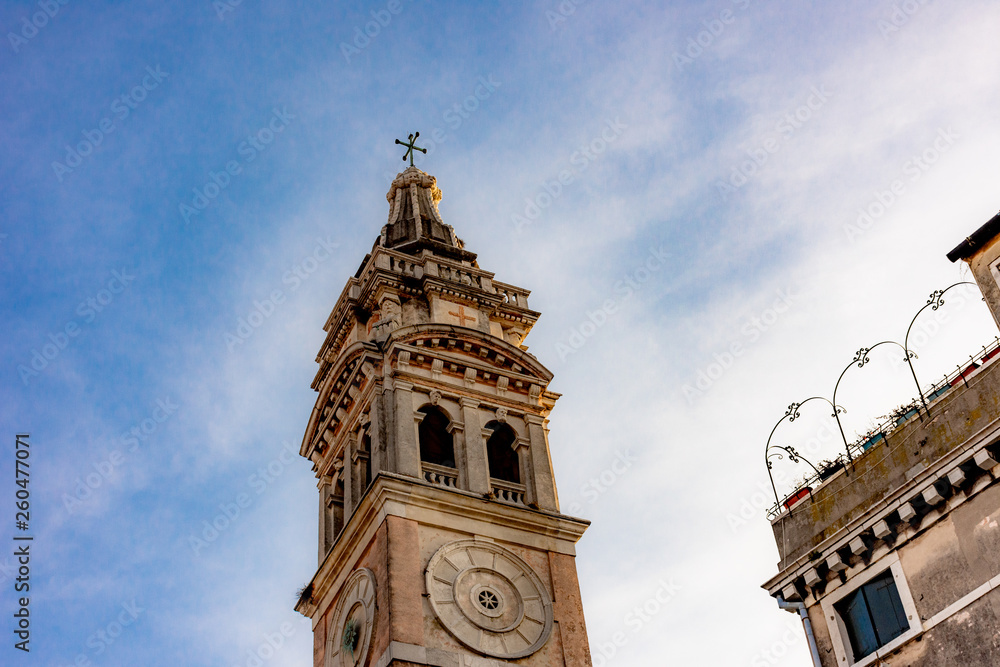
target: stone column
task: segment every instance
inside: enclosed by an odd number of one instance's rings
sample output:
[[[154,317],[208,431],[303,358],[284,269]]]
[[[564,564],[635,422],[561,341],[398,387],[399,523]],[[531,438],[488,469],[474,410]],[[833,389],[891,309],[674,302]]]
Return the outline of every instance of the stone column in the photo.
[[[331,528],[329,536],[329,545],[331,548],[338,538],[344,526],[344,499],[338,484],[331,489],[331,494],[328,500],[328,510],[330,514],[330,522]]]
[[[344,481],[344,517],[345,523],[349,521],[355,506],[355,489],[356,477],[354,473],[353,455],[356,450],[356,444],[357,432],[349,434],[345,440],[343,466],[341,473]]]
[[[530,467],[529,478],[534,489],[534,502],[542,509],[558,511],[558,504],[544,424],[544,418],[537,415],[526,415],[524,419],[527,426],[530,445]]]
[[[386,415],[383,405],[383,388],[376,386],[370,412],[370,420],[369,433],[371,440],[369,451],[371,461],[372,479],[376,477],[380,471],[389,469],[385,454],[386,444]]]
[[[465,443],[465,424],[457,420],[452,420],[447,427],[447,431],[452,437],[453,449],[457,474],[456,484],[457,488],[468,489],[468,480],[464,461]]]
[[[332,543],[331,532],[332,534],[331,511],[329,505],[332,479],[327,476],[323,476],[319,483],[319,519],[318,560],[321,565]]]
[[[355,510],[368,486],[367,468],[370,464],[371,450],[371,445],[370,440],[366,445],[365,440],[366,436],[370,436],[367,429],[363,428],[358,431],[357,445],[353,454],[352,459],[354,479],[354,505]]]
[[[420,463],[420,454],[412,398],[413,383],[396,380],[394,384],[395,457],[396,467],[395,472],[417,478],[421,478]]]
[[[488,463],[485,444],[482,434],[482,427],[479,412],[479,402],[468,398],[461,398],[460,402],[465,426],[460,466],[460,475],[464,474],[465,484],[461,487],[476,493],[484,494],[490,491]]]
[[[533,503],[538,504],[537,498],[532,479],[531,466],[530,443],[528,439],[518,436],[516,440],[512,445],[517,456],[519,468],[520,481],[525,487],[525,503],[529,504]]]

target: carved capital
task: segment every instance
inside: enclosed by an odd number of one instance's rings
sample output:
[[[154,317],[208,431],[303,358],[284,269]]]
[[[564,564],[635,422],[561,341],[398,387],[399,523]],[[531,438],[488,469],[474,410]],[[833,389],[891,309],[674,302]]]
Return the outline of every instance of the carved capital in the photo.
[[[545,422],[545,418],[539,415],[531,414],[527,414],[523,417],[525,422],[530,425],[535,425],[544,426]]]

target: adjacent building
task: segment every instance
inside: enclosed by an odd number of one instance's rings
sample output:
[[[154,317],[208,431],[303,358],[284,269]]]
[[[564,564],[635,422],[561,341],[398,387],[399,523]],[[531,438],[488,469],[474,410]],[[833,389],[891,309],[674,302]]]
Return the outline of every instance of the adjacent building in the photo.
[[[589,523],[560,513],[547,436],[547,418],[559,395],[547,389],[553,376],[522,343],[540,315],[528,307],[529,291],[500,281],[483,268],[438,212],[441,195],[435,178],[412,166],[396,176],[387,194],[390,215],[371,251],[347,283],[324,326],[327,335],[316,359],[320,366],[312,385],[318,394],[299,452],[313,463],[319,489],[319,566],[295,608],[313,620],[315,667],[395,666],[494,667],[502,665],[591,666],[575,562],[575,547]]]
[[[877,665],[989,667],[1000,665],[1000,433],[1000,358],[995,347],[985,350],[955,378],[932,393],[926,409],[902,417],[882,436],[860,444],[853,462],[811,490],[811,495],[779,509],[772,526],[780,557],[778,574],[763,586],[784,608],[803,614],[815,664],[830,667]],[[951,261],[967,261],[996,322],[1000,325],[1000,218],[998,214],[947,255]]]

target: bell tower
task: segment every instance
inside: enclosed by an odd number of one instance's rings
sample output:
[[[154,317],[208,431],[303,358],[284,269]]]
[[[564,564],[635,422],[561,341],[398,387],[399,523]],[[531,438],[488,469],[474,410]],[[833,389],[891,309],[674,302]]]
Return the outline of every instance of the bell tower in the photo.
[[[392,666],[489,667],[513,665],[582,667],[591,663],[575,563],[575,546],[590,522],[560,514],[547,438],[547,418],[559,395],[547,390],[553,375],[522,344],[540,314],[528,308],[528,290],[494,280],[440,216],[437,180],[412,165],[394,178],[388,193],[389,217],[373,247],[344,288],[324,326],[327,335],[317,357],[319,369],[311,386],[319,393],[299,453],[313,462],[319,490],[319,567],[295,606],[314,623],[314,667]]]

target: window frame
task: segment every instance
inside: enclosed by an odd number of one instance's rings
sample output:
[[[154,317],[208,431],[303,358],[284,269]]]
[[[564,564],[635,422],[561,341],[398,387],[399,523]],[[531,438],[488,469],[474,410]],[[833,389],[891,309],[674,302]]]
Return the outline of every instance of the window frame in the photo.
[[[846,665],[850,667],[865,667],[886,656],[897,648],[923,632],[923,627],[901,565],[898,553],[894,553],[872,564],[821,600],[821,606],[830,634],[838,665]],[[845,623],[835,606],[846,597],[857,591],[865,584],[883,575],[887,570],[892,572],[893,580],[910,628],[902,634],[861,659],[855,660],[851,640]]]
[[[994,280],[998,287],[1000,287],[1000,259],[993,259],[989,264],[990,272]]]
[[[458,455],[456,439],[453,430],[454,421],[449,413],[438,405],[426,404],[415,412],[422,415],[416,425],[416,434],[419,460],[421,464],[427,463],[451,470],[458,470]],[[429,427],[424,420],[433,413],[444,420],[442,427],[447,436],[451,465],[429,459],[424,457],[425,443],[422,435]]]
[[[484,428],[491,431],[490,435],[485,439],[484,445],[486,449],[487,467],[490,479],[509,484],[523,485],[520,454],[517,450],[518,432],[509,424],[494,420],[487,423]],[[493,457],[492,452],[496,452],[495,456],[504,459],[506,463],[511,464],[513,476],[517,476],[517,480],[508,479],[494,474]],[[502,433],[506,433],[511,436],[510,443],[501,443],[492,439]],[[503,472],[501,469],[495,472]]]

